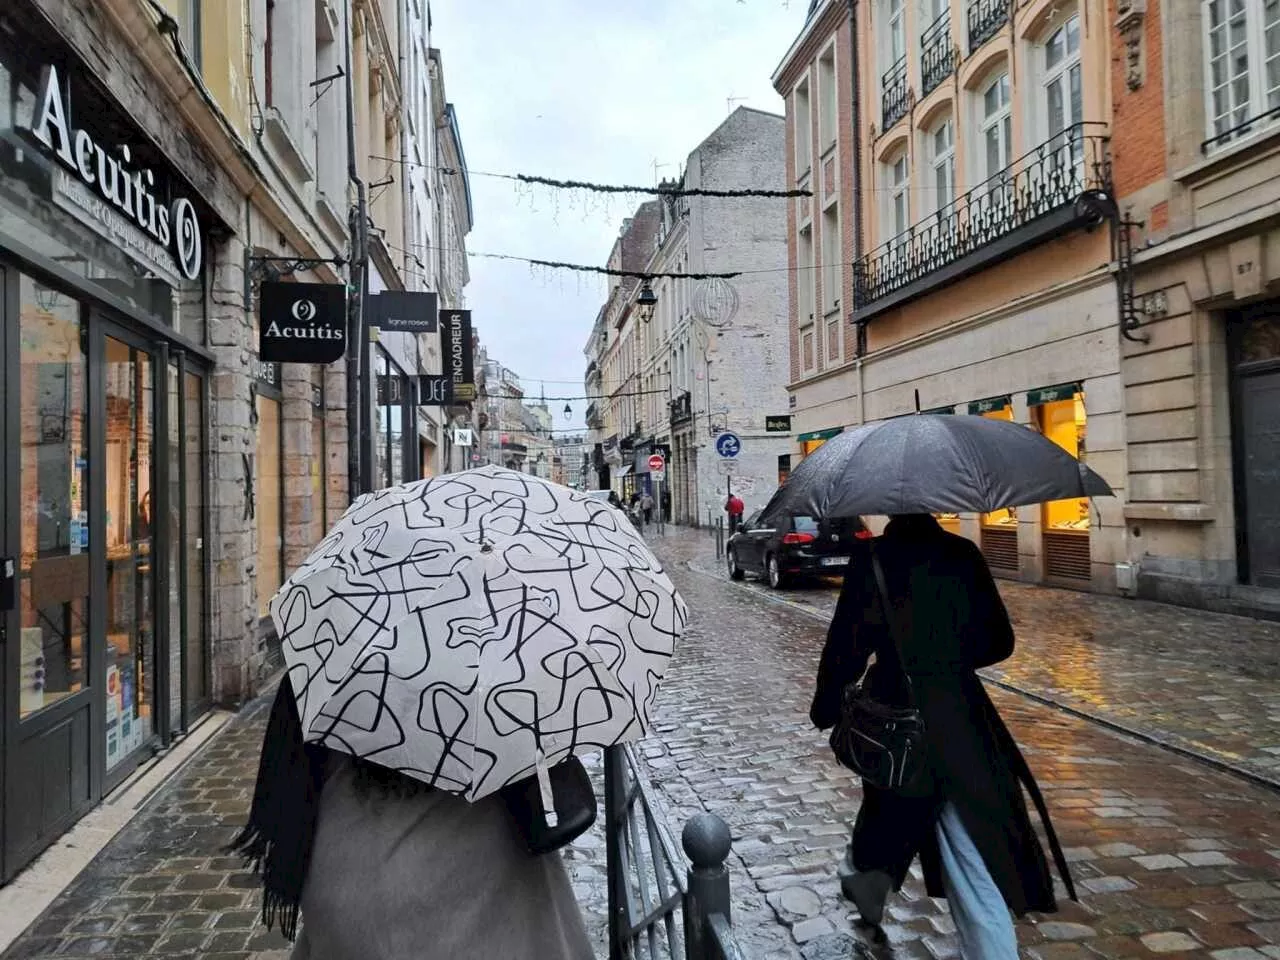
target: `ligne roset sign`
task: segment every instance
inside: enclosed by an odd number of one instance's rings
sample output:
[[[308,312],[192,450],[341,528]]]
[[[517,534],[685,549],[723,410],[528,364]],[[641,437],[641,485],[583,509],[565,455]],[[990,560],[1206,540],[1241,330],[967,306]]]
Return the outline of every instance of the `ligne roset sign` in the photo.
[[[181,276],[189,280],[198,279],[203,265],[203,242],[201,226],[194,206],[189,198],[179,196],[167,205],[157,195],[155,174],[150,168],[135,167],[129,145],[119,146],[117,155],[98,144],[88,129],[71,127],[68,116],[71,112],[57,68],[50,65],[44,67],[30,134],[53,154],[63,166],[115,210],[167,251]]]

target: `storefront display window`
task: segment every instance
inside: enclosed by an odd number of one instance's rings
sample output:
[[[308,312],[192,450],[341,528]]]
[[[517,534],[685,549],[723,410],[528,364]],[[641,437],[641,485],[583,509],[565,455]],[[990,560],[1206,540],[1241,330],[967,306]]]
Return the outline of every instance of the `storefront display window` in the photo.
[[[1014,418],[1012,406],[1007,398],[999,398],[993,401],[981,401],[973,406],[988,408],[975,410],[978,415],[991,419],[1003,420],[1012,422]],[[1016,529],[1018,518],[1016,508],[1008,508],[981,515],[981,523],[984,527],[999,529]]]
[[[112,337],[105,337],[105,426],[107,611],[106,616],[106,767],[110,770],[149,740],[154,731],[155,683],[156,677],[154,587],[155,564],[164,560],[153,549],[156,525],[154,471],[154,364],[149,354]]]
[[[19,566],[19,717],[25,719],[80,691],[85,686],[89,607],[89,583],[86,421],[87,363],[83,345],[80,303],[23,275],[20,285],[20,504],[21,552]]]
[[[189,371],[184,378],[184,406],[185,504],[186,515],[185,534],[186,579],[183,608],[185,619],[184,633],[186,685],[185,718],[189,723],[209,702],[208,646],[206,640],[205,515],[205,486],[204,379]]]
[[[283,582],[284,515],[281,492],[282,485],[281,404],[279,400],[259,393],[256,401],[258,414],[255,493],[258,534],[258,555],[257,576],[260,617],[269,614],[269,602]]]
[[[802,459],[810,455],[818,449],[829,439],[843,432],[843,428],[839,427],[802,434],[797,438],[801,448]]]
[[[1072,455],[1084,462],[1086,454],[1086,417],[1084,397],[1075,386],[1040,391],[1030,396],[1029,403],[1034,400],[1032,407],[1036,412],[1037,423],[1043,435]],[[1088,531],[1090,523],[1088,498],[1053,501],[1044,505],[1044,526],[1046,530],[1059,530]]]

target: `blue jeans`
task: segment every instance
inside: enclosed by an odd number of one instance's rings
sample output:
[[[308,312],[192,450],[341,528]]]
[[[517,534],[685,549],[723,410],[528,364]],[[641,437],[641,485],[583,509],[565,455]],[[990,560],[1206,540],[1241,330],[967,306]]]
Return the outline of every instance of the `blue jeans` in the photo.
[[[978,850],[966,830],[956,807],[949,802],[944,805],[935,828],[940,851],[944,886],[951,914],[959,936],[961,956],[967,960],[1017,960],[1018,952],[1016,936],[1010,913]]]

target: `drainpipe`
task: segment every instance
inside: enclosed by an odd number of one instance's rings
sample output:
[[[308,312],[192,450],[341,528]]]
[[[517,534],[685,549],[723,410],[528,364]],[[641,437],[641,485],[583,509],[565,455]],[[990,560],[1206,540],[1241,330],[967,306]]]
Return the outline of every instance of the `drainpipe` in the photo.
[[[860,64],[858,55],[857,12],[857,0],[847,0],[850,26],[852,94],[851,115],[854,182],[855,189],[851,192],[853,211],[853,261],[856,266],[861,261],[863,230],[861,196],[862,165]],[[856,274],[853,283],[855,288],[850,307],[851,323],[855,324],[855,362],[858,398],[858,424],[865,423],[864,378],[863,374],[865,334],[853,317],[856,299]]]
[[[349,501],[370,488],[362,479],[360,448],[362,444],[360,418],[362,390],[360,374],[365,357],[363,306],[365,291],[368,222],[366,185],[359,177],[355,142],[354,93],[352,73],[352,0],[347,0],[345,7],[345,69],[348,178],[356,187],[357,201],[349,216],[351,254],[350,259],[347,322],[346,386]]]

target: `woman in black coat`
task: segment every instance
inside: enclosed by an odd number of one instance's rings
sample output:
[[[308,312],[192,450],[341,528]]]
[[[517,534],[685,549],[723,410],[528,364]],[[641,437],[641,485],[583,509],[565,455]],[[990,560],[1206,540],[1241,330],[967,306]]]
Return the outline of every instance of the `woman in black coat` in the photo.
[[[883,534],[850,562],[821,660],[810,717],[818,729],[829,729],[839,720],[843,690],[866,674],[867,691],[879,701],[903,705],[913,698],[925,721],[929,771],[908,792],[885,791],[863,783],[863,798],[842,872],[842,887],[867,922],[878,925],[889,889],[900,889],[912,860],[919,854],[930,896],[949,896],[966,956],[988,958],[996,954],[974,952],[957,910],[965,891],[955,888],[955,859],[945,839],[945,825],[959,823],[975,851],[971,866],[980,874],[982,864],[999,894],[1009,911],[1001,911],[1011,937],[1008,914],[1056,911],[1053,884],[1044,852],[1033,829],[1021,789],[1025,785],[1037,806],[1068,893],[1076,899],[1069,872],[1033,776],[974,670],[1005,660],[1013,652],[1014,638],[1009,618],[982,554],[971,541],[945,532],[931,516],[894,517]],[[903,662],[912,685],[909,693],[900,674],[876,584],[869,550],[879,558],[901,638]],[[875,662],[867,672],[868,660],[880,650]]]

